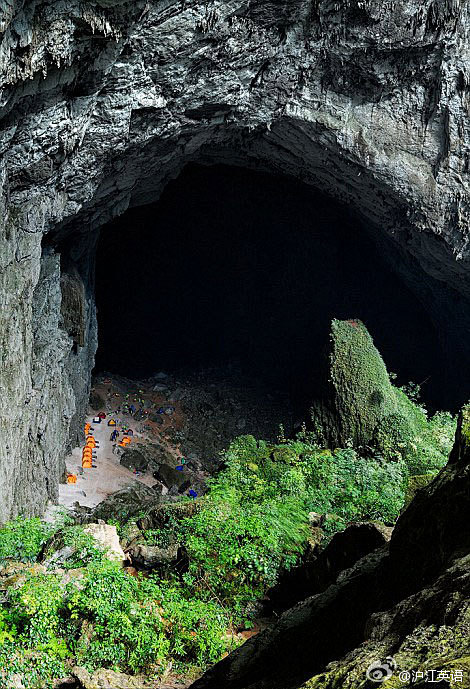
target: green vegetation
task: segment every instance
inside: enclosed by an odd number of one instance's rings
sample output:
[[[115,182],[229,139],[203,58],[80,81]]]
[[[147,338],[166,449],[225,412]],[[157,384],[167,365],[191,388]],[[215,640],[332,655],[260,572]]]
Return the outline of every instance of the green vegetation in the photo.
[[[68,663],[80,664],[90,671],[100,667],[159,677],[170,667],[181,672],[207,667],[240,642],[236,628],[252,626],[257,601],[277,582],[280,573],[295,566],[313,538],[308,512],[321,513],[323,542],[352,521],[374,519],[393,524],[408,496],[428,482],[446,462],[456,427],[451,415],[439,413],[429,419],[426,410],[395,387],[396,412],[379,419],[369,446],[327,449],[318,445],[318,435],[304,431],[294,440],[281,439],[273,445],[246,435],[235,439],[224,456],[225,469],[209,482],[208,493],[183,510],[168,506],[161,528],[151,528],[141,534],[146,544],[165,548],[178,542],[187,564],[181,570],[156,569],[148,575],[132,576],[118,564],[108,561],[104,552],[83,528],[62,523],[53,527],[35,519],[15,519],[0,529],[0,564],[17,569],[6,587],[6,602],[0,604],[0,689],[10,686],[16,673],[30,689],[49,686],[53,679],[65,675]],[[29,566],[44,550],[46,559],[62,548],[74,551],[57,570]],[[138,529],[139,516],[117,524],[121,538]]]
[[[0,565],[4,565],[9,560],[14,560],[22,562],[34,562],[39,554],[41,548],[52,533],[52,527],[48,524],[43,523],[40,519],[36,518],[25,519],[17,518],[6,524],[0,531]]]
[[[446,461],[451,447],[455,425],[450,414],[440,413],[429,419],[425,409],[418,404],[420,390],[418,385],[411,383],[402,388],[395,387],[391,381],[384,362],[364,324],[358,320],[332,320],[330,337],[329,378],[325,399],[315,404],[312,409],[312,419],[316,440],[323,445],[333,447],[354,446],[364,457],[373,454],[385,460],[404,459],[411,474],[422,474],[440,469]]]

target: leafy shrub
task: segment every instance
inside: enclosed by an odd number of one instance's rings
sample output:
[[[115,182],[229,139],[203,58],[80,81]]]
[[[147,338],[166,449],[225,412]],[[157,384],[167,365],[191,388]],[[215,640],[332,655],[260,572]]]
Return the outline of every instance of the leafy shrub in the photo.
[[[410,475],[422,474],[430,472],[437,473],[447,462],[455,434],[456,420],[448,412],[439,412],[429,418],[426,409],[407,396],[403,388],[395,390],[399,404],[399,412],[384,418],[378,425],[375,431],[373,445],[381,456],[388,461],[403,459],[406,463]],[[413,391],[415,399],[417,393]]]
[[[11,622],[11,614],[0,608],[0,647],[4,645],[7,642],[14,642],[17,632],[16,626]]]
[[[9,620],[16,628],[19,641],[31,647],[46,651],[51,643],[56,650],[61,641],[60,637],[61,632],[59,612],[63,604],[64,588],[61,583],[60,576],[55,574],[31,574],[19,588],[15,589],[9,588]]]
[[[238,438],[231,445],[226,455],[227,468],[216,480],[219,489],[224,485],[226,492],[231,486],[242,494],[240,501],[257,500],[265,510],[267,500],[294,500],[303,512],[303,519],[307,522],[306,513],[311,511],[337,515],[330,523],[337,522],[338,528],[344,528],[346,522],[354,520],[379,519],[393,523],[403,505],[408,473],[407,465],[401,460],[391,462],[361,457],[351,448],[331,450],[319,448],[305,432],[298,440],[271,447],[247,437]],[[286,527],[282,520],[277,523],[280,530],[284,531]],[[212,489],[209,495],[212,499]]]
[[[79,586],[69,584],[67,590],[67,606],[71,620],[79,620],[80,624],[69,637],[70,643],[79,662],[91,670],[100,666],[136,671],[141,669],[144,664],[161,661],[166,655],[168,643],[162,634],[163,627],[160,617],[150,603],[146,606],[139,605],[138,598],[139,582],[130,576],[117,564],[107,560],[89,563]]]
[[[17,518],[5,524],[0,530],[0,565],[4,565],[7,560],[12,560],[24,562],[34,562],[39,554],[42,546],[52,534],[53,528],[50,524],[46,524],[37,518],[25,518],[17,517]]]
[[[233,646],[233,640],[226,634],[231,621],[227,610],[215,601],[206,601],[193,597],[191,593],[193,582],[190,575],[186,577],[186,583],[175,581],[160,581],[153,575],[147,579],[143,579],[139,588],[139,599],[144,602],[150,600],[157,601],[166,635],[169,641],[169,653],[172,658],[187,662],[193,662],[200,667],[204,667],[208,664],[217,662],[223,653]]]
[[[189,570],[195,581],[198,594],[220,601],[222,605],[232,609],[239,620],[247,603],[262,595],[264,591],[275,583],[280,569],[289,567],[296,562],[308,535],[308,516],[299,501],[294,498],[260,500],[257,491],[257,482],[253,481],[252,501],[246,493],[239,493],[232,485],[213,485],[209,498],[197,513],[184,521],[186,532],[184,543],[190,560]]]
[[[308,486],[304,498],[310,510],[324,514],[333,513],[344,522],[362,520],[379,519],[390,523],[396,519],[403,504],[406,487],[407,471],[403,461],[399,461],[386,463],[360,457],[354,449],[338,449],[328,457],[326,454],[306,453],[304,463]]]
[[[194,663],[202,667],[217,661],[230,645],[227,629],[230,624],[230,617],[226,610],[215,602],[194,598],[180,582],[163,582],[154,577],[137,579],[131,576],[116,563],[103,560],[89,562],[78,579],[73,579],[66,584],[59,574],[31,574],[19,588],[9,592],[9,609],[0,618],[0,634],[3,641],[0,648],[14,642],[18,668],[22,671],[33,650],[39,652],[41,658],[54,658],[52,667],[63,668],[62,661],[72,653],[76,661],[91,671],[101,666],[131,672],[155,669],[165,664],[170,657],[180,663]]]
[[[0,689],[11,689],[18,684],[14,681],[16,676],[21,676],[22,684],[29,689],[52,689],[55,680],[67,674],[62,660],[53,653],[20,647],[19,643],[7,642],[0,645]]]

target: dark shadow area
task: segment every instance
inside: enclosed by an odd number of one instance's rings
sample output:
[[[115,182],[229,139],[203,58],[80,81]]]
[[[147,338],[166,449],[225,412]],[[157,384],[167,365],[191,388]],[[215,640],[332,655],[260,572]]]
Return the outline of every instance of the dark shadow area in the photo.
[[[315,395],[331,318],[361,318],[368,327],[390,370],[398,374],[398,383],[427,381],[423,388],[423,397],[432,406],[441,406],[440,363],[442,356],[437,333],[418,302],[390,268],[362,223],[348,208],[293,179],[223,166],[206,167],[190,165],[167,187],[158,203],[132,209],[103,229],[98,248],[96,282],[99,328],[99,346],[95,371],[109,371],[135,378],[146,378],[158,371],[189,372],[208,367],[234,368],[275,389],[288,390],[300,405]]]

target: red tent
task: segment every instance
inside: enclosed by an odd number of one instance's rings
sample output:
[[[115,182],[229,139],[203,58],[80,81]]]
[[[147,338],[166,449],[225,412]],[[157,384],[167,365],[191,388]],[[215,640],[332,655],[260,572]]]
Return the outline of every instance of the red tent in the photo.
[[[101,411],[98,415],[99,418],[104,419],[106,418],[106,413],[102,412]]]

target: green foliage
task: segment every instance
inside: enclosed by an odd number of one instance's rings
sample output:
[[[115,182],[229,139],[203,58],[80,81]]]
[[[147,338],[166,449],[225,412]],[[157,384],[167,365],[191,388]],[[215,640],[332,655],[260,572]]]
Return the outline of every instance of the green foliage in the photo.
[[[263,500],[257,492],[259,485],[255,480],[251,496],[239,493],[231,486],[213,486],[209,499],[195,515],[185,520],[185,545],[190,561],[190,573],[193,578],[195,590],[201,595],[214,598],[233,611],[239,621],[242,617],[246,604],[254,600],[275,583],[281,567],[287,568],[296,562],[308,535],[308,518],[299,501],[292,498]]]
[[[118,564],[104,560],[90,563],[86,569],[84,578],[78,587],[72,583],[67,588],[66,604],[71,622],[78,621],[78,626],[69,625],[69,635],[70,643],[79,663],[91,670],[97,667],[119,668],[133,672],[139,671],[149,664],[158,663],[164,659],[168,651],[168,642],[164,634],[161,616],[156,608],[155,601],[143,600],[139,593],[139,582],[124,571]]]
[[[53,532],[53,527],[37,518],[25,518],[17,517],[17,518],[5,524],[0,530],[0,565],[4,565],[7,560],[12,560],[24,562],[34,562],[39,554],[42,546],[47,540]]]
[[[241,493],[240,502],[245,503],[247,499],[256,500],[266,509],[266,503],[270,500],[276,500],[287,505],[290,514],[292,509],[292,500],[302,511],[302,518],[306,523],[306,513],[311,511],[335,515],[330,521],[342,525],[351,520],[381,519],[390,523],[395,520],[403,503],[407,476],[407,468],[403,461],[388,462],[361,457],[351,448],[331,450],[319,448],[305,432],[299,439],[269,448],[263,442],[257,445],[253,438],[242,437],[233,442],[226,456],[227,469],[216,479],[217,485],[235,489]],[[284,533],[289,533],[287,526],[281,519],[278,527]]]
[[[76,525],[68,527],[63,530],[63,536],[64,544],[70,547],[74,551],[72,556],[65,561],[63,568],[70,569],[81,567],[92,562],[100,562],[104,559],[105,552],[104,548],[99,545],[92,535],[84,531],[84,527],[80,525]]]
[[[439,412],[429,418],[426,409],[409,398],[402,389],[395,389],[399,411],[395,414],[386,417],[377,425],[372,445],[384,459],[389,460],[403,459],[406,463],[410,475],[429,473],[437,473],[447,462],[455,435],[456,421],[448,412]]]
[[[100,666],[130,672],[155,669],[166,664],[170,656],[178,662],[193,663],[203,667],[208,663],[217,661],[230,645],[227,630],[231,620],[226,610],[213,601],[204,601],[187,595],[189,590],[179,582],[160,581],[155,577],[137,579],[131,576],[116,563],[106,560],[89,562],[79,578],[72,578],[68,583],[58,574],[31,575],[18,589],[9,591],[9,613],[4,613],[0,620],[6,630],[5,643],[16,641],[15,650],[39,651],[60,662],[73,653],[75,662],[92,671]]]
[[[27,577],[23,585],[16,589],[9,589],[9,619],[17,630],[19,640],[28,646],[42,650],[47,650],[51,643],[55,647],[59,643],[60,629],[59,611],[62,605],[63,597],[63,588],[61,584],[59,575],[51,574],[34,574]]]
[[[396,519],[403,504],[407,472],[403,462],[386,463],[360,457],[353,449],[338,449],[329,457],[323,453],[318,454],[312,453],[305,457],[305,471],[307,478],[307,489],[304,498],[312,511],[334,514],[346,523],[350,521],[377,519],[392,523]]]
[[[15,677],[21,677],[23,686],[29,689],[51,689],[55,684],[54,680],[63,677],[67,674],[62,660],[55,653],[22,647],[18,643],[8,642],[0,645],[0,689],[10,689],[14,686],[18,686],[15,681]]]
[[[155,575],[142,580],[139,591],[139,598],[144,601],[155,600],[169,643],[169,655],[179,661],[194,662],[199,668],[215,662],[234,644],[233,639],[229,638],[227,631],[231,621],[228,613],[221,605],[214,601],[206,601],[196,598],[191,594],[193,581],[191,575],[186,575],[184,583],[177,581],[161,581]]]
[[[16,626],[11,622],[11,614],[0,608],[0,647],[4,645],[5,643],[14,641],[16,636],[17,632]]]
[[[277,582],[280,573],[295,566],[312,536],[308,515],[311,511],[325,515],[322,529],[327,539],[352,521],[378,519],[392,524],[415,489],[427,483],[447,460],[456,424],[449,414],[439,413],[429,418],[425,410],[396,388],[396,410],[379,421],[370,447],[354,448],[352,442],[332,451],[318,446],[314,435],[303,430],[296,440],[286,440],[281,428],[278,444],[270,444],[245,435],[234,440],[224,455],[225,469],[209,482],[207,494],[193,503],[195,510],[166,510],[159,527],[143,532],[146,543],[164,548],[177,541],[189,560],[186,573],[132,578],[119,564],[106,560],[104,551],[81,526],[64,525],[49,546],[52,552],[66,545],[75,553],[65,561],[64,569],[80,568],[79,572],[36,574],[31,572],[17,589],[9,588],[7,605],[0,607],[0,689],[17,671],[30,689],[51,686],[52,680],[64,673],[64,661],[71,655],[74,662],[91,670],[103,667],[129,672],[162,673],[169,664],[175,669],[202,668],[215,662],[238,642],[229,631],[241,623],[248,627],[255,611],[253,603]],[[34,560],[55,528],[34,520],[16,519],[0,530],[0,561],[11,559]],[[124,539],[136,530],[135,521],[120,522],[119,529]]]

